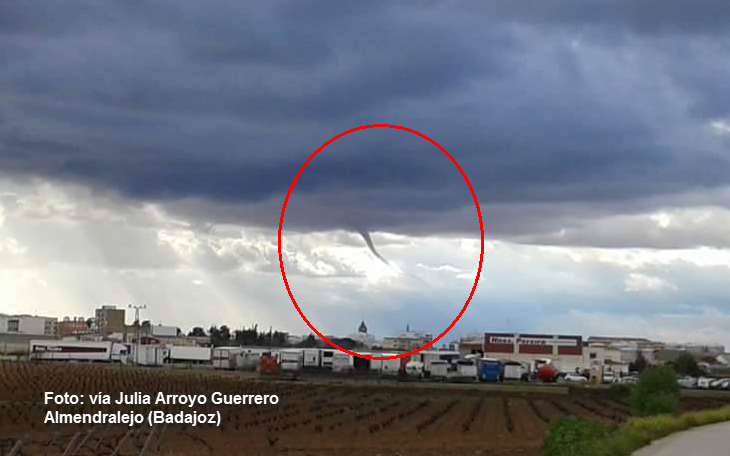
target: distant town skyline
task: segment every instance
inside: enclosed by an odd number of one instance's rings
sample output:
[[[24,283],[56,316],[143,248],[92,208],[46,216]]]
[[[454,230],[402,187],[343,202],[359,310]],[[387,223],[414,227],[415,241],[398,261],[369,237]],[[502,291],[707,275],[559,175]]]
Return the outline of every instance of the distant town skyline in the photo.
[[[303,339],[311,335],[319,336],[311,331],[300,333],[289,331],[285,328],[258,324],[238,324],[230,322],[223,322],[206,325],[194,324],[188,328],[171,322],[153,321],[140,315],[140,323],[148,322],[152,326],[163,326],[169,328],[177,328],[183,337],[197,328],[202,328],[208,336],[212,327],[220,328],[225,325],[232,332],[257,326],[260,332],[266,332],[268,328],[285,333],[292,337]],[[622,340],[648,341],[673,345],[700,346],[721,346],[726,347],[724,343],[714,341],[678,340],[666,340],[654,338],[640,334],[583,334],[576,332],[567,332],[563,335],[580,336],[587,342],[591,339],[598,341]],[[353,331],[343,330],[338,332],[324,333],[324,337],[351,337],[372,343],[386,339],[410,334],[426,336],[429,341],[436,336],[412,328],[408,324],[400,331],[388,334],[375,334],[370,332],[365,322],[361,322]],[[485,331],[479,332],[455,334],[451,332],[434,346],[446,346],[454,342],[465,342],[470,345],[476,340],[481,341],[486,334],[493,334],[493,330],[489,327]],[[72,323],[80,321],[96,320],[95,316],[64,316],[28,314],[16,314],[36,318],[54,318],[59,323]],[[128,311],[129,307],[112,304],[106,304],[93,309],[96,316],[104,308]],[[0,333],[6,332],[3,328],[4,321],[14,316],[0,312]],[[125,313],[124,322],[128,327],[134,324],[134,314]],[[512,332],[504,334],[536,334],[535,331]],[[88,328],[89,332],[99,332],[98,323],[92,328]],[[44,332],[49,335],[47,327]],[[38,326],[38,322],[34,322],[34,326]],[[357,337],[367,335],[367,338]]]

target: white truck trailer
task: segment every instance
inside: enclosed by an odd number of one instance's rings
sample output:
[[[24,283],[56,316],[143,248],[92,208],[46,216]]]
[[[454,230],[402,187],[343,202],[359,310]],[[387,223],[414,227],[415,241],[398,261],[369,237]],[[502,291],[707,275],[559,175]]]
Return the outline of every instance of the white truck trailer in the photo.
[[[230,370],[235,368],[236,364],[236,355],[244,350],[240,347],[215,347],[212,351],[212,363],[214,368]]]
[[[444,360],[435,360],[430,362],[430,367],[429,378],[436,380],[443,380],[447,378],[449,374],[450,363]]]
[[[334,353],[338,350],[324,349],[320,351],[320,365],[323,369],[328,370],[332,370],[333,364]]]
[[[503,380],[508,381],[520,381],[525,373],[524,368],[522,364],[518,362],[509,360],[501,360],[503,368]]]
[[[282,371],[293,372],[297,372],[301,370],[303,366],[303,350],[289,349],[291,350],[281,350],[279,355],[280,365]]]
[[[478,362],[474,359],[465,359],[463,360],[459,360],[455,362],[456,371],[452,373],[449,377],[450,380],[457,381],[478,381]]]
[[[353,356],[339,351],[333,352],[331,364],[332,372],[337,373],[344,373],[349,372],[353,369],[354,365],[354,360]]]
[[[460,358],[460,354],[458,351],[436,350],[424,350],[416,355],[416,359],[424,363],[424,376],[431,376],[431,364],[434,362],[445,361],[448,363],[454,362]]]
[[[212,358],[212,352],[211,348],[194,346],[182,346],[168,345],[167,347],[169,350],[168,355],[165,361],[169,364],[211,364]]]
[[[303,350],[303,367],[306,369],[315,369],[321,367],[321,350],[316,348],[308,348]]]
[[[164,345],[143,345],[131,344],[131,350],[130,363],[143,366],[160,366],[164,364],[166,358],[168,357],[169,351]]]
[[[107,341],[80,341],[58,340],[35,340],[33,339],[29,341],[29,351],[31,359],[38,360],[80,361],[99,362],[127,363],[130,352],[128,346],[124,344]]]
[[[383,360],[369,360],[370,364],[370,369],[371,373],[381,374],[382,372],[383,364]],[[373,356],[380,356],[380,354],[373,354]]]
[[[401,365],[401,359],[399,358],[392,359],[382,360],[381,374],[390,376],[393,375],[398,375]],[[380,356],[387,357],[396,356],[396,353],[384,353]]]

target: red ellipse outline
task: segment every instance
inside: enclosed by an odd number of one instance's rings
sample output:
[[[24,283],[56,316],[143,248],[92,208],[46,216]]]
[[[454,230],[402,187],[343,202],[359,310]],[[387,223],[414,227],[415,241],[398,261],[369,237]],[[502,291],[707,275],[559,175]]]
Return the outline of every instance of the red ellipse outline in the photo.
[[[373,124],[360,126],[346,131],[330,139],[312,153],[299,170],[289,188],[282,207],[278,231],[277,245],[282,276],[288,294],[297,311],[308,326],[320,337],[332,346],[343,352],[360,358],[376,360],[386,360],[404,358],[417,353],[433,345],[451,330],[462,316],[474,295],[481,274],[484,250],[484,233],[482,217],[477,197],[473,188],[466,174],[455,159],[441,145],[422,133],[406,127],[386,124]],[[293,188],[303,171],[314,157],[326,147],[335,141],[353,132],[373,128],[390,128],[410,132],[428,141],[448,156],[460,172],[468,186],[474,200],[479,220],[481,238],[479,264],[476,277],[469,296],[459,314],[447,329],[432,341],[420,348],[409,352],[394,356],[374,357],[360,354],[344,349],[330,341],[313,326],[305,316],[299,307],[292,293],[285,274],[282,255],[281,242],[283,223],[286,207]]]

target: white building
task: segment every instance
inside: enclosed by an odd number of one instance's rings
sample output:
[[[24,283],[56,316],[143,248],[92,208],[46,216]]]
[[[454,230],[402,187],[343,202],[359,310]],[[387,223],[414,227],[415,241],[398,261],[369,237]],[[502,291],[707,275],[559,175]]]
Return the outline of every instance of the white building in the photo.
[[[154,337],[178,337],[179,328],[175,326],[154,325],[150,327],[150,334]]]
[[[0,333],[39,335],[54,335],[57,318],[26,315],[12,315],[0,314]]]
[[[629,362],[626,362],[626,352],[636,353],[635,351],[618,348],[607,344],[602,344],[594,343],[584,348],[583,354],[584,358],[584,368],[594,370],[602,367],[603,373],[610,372],[617,374],[628,374],[629,370]]]
[[[385,350],[393,350],[410,351],[418,349],[434,340],[432,334],[427,334],[411,332],[407,332],[394,336],[388,336],[384,337],[382,347]]]

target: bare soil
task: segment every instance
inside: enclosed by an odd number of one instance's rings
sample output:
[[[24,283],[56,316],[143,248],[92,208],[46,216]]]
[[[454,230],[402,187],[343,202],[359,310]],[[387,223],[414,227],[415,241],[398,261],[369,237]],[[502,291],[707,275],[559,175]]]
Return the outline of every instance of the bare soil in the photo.
[[[551,394],[537,388],[534,392],[501,392],[476,388],[472,385],[438,388],[432,386],[367,384],[360,382],[322,383],[275,381],[208,371],[177,371],[82,364],[46,364],[2,363],[0,367],[0,454],[5,455],[22,440],[16,456],[111,455],[117,448],[119,456],[140,455],[144,447],[146,455],[204,456],[209,455],[323,455],[327,456],[458,455],[539,456],[543,437],[551,422],[560,416],[573,415],[614,423],[627,419],[630,415],[626,405],[614,400]],[[44,391],[87,395],[102,392],[117,397],[120,391],[150,394],[202,394],[207,396],[216,391],[226,394],[277,394],[280,399],[279,405],[197,406],[193,409],[177,406],[143,405],[127,406],[86,404],[73,406],[43,405]],[[145,414],[150,410],[212,412],[221,411],[221,427],[179,425],[130,427],[121,425],[55,425],[42,423],[47,410],[57,410],[63,413],[133,411]],[[721,397],[687,397],[682,399],[682,411],[717,407],[730,403],[730,399]]]

